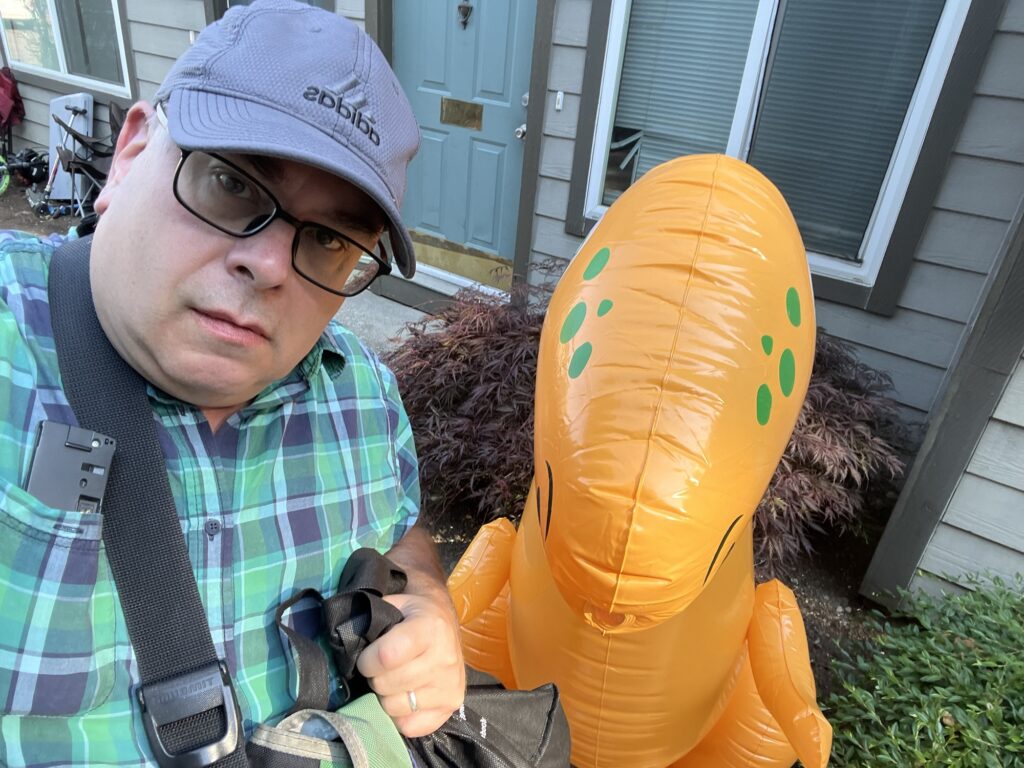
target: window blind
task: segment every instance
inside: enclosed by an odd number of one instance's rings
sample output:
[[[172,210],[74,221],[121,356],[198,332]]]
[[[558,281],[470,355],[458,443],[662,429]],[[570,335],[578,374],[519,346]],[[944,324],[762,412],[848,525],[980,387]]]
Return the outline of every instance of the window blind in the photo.
[[[860,248],[944,3],[940,0],[785,0],[755,125],[748,161],[767,175],[784,192],[809,250],[852,261],[860,261]]]
[[[676,156],[697,153],[725,151],[728,140],[759,0],[632,0],[614,124],[617,136],[640,132],[635,174],[637,178],[650,168]]]

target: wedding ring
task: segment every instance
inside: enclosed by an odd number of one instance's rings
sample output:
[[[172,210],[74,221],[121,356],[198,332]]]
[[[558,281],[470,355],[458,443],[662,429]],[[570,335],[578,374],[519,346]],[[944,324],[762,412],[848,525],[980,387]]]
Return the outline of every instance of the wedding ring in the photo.
[[[407,692],[407,696],[409,705],[412,712],[418,711],[418,704],[416,695],[414,691],[411,690]]]

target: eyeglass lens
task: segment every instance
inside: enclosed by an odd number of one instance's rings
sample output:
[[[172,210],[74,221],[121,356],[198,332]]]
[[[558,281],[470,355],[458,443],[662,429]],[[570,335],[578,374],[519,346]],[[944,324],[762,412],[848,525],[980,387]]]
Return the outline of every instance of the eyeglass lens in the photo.
[[[262,184],[239,167],[221,158],[197,151],[186,154],[176,178],[175,191],[179,200],[190,212],[222,231],[237,236],[249,236],[259,231],[278,215],[292,222],[297,229],[293,244],[293,265],[300,275],[329,291],[343,295],[354,295],[369,285],[378,274],[381,265],[357,239],[368,237],[361,233],[345,234],[315,223],[297,221],[282,212],[275,200]]]

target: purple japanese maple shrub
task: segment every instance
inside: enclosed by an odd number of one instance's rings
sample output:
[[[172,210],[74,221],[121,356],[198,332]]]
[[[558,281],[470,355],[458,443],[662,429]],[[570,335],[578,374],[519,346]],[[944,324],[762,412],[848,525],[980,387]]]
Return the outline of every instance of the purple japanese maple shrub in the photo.
[[[454,511],[472,508],[479,523],[503,516],[517,518],[526,499],[532,474],[534,393],[543,308],[532,305],[515,306],[506,299],[464,290],[444,309],[432,317],[409,326],[409,338],[385,359],[395,374],[413,428],[420,465],[425,512],[436,523]]]

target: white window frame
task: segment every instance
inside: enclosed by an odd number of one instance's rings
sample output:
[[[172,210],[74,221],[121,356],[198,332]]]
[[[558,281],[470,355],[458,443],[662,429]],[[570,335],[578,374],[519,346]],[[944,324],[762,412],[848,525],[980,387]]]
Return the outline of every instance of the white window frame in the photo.
[[[943,8],[883,181],[859,251],[860,264],[811,251],[807,255],[812,273],[870,287],[875,283],[941,90],[969,10],[971,0],[947,0]],[[631,0],[612,0],[605,57],[598,100],[597,118],[587,181],[584,211],[588,219],[601,219],[608,207],[601,202],[626,40]],[[733,118],[726,154],[744,160],[748,155],[771,42],[779,8],[779,0],[760,0]]]
[[[21,72],[36,75],[80,88],[88,89],[116,96],[131,98],[125,40],[117,0],[109,0],[113,14],[116,40],[118,47],[123,85],[74,74],[68,72],[60,26],[57,14],[56,0],[47,1],[60,71],[20,62],[12,57],[5,31],[0,26],[0,34],[7,62],[14,72]]]

